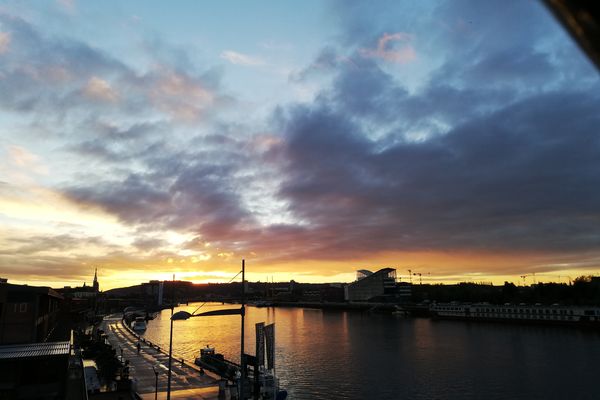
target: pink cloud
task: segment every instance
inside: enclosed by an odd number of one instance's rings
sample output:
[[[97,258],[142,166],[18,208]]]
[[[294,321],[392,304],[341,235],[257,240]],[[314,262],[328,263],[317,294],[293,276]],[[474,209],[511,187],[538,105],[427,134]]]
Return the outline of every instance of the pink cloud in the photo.
[[[389,62],[403,64],[411,62],[416,59],[416,53],[411,43],[413,39],[413,35],[401,32],[391,34],[385,33],[378,39],[377,49],[361,49],[360,54],[364,57],[379,58]]]

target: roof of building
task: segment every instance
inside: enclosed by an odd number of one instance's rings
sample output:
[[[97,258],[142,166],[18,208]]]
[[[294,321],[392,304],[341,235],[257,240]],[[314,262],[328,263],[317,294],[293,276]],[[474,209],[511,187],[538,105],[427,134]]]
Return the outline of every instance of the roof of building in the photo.
[[[8,283],[0,283],[7,291],[15,293],[17,292],[26,293],[34,293],[39,294],[46,295],[60,299],[64,299],[62,295],[53,289],[49,287],[43,287],[24,285],[20,285]]]
[[[0,346],[0,359],[29,358],[68,355],[70,350],[70,341],[65,341],[63,342],[37,343],[13,345],[8,345]]]
[[[357,276],[357,280],[349,284],[349,286],[360,285],[364,284],[365,282],[369,282],[378,280],[383,274],[384,278],[385,276],[391,273],[395,273],[396,270],[393,268],[383,268],[379,270],[374,272],[366,270],[361,270],[356,272],[359,272],[359,276]],[[367,271],[371,273],[368,275],[361,275],[360,272],[362,271]]]

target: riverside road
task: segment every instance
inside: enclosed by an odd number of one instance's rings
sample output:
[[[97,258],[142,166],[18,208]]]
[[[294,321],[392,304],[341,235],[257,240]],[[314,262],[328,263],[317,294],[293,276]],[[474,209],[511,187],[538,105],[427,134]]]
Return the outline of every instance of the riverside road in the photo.
[[[121,316],[114,315],[104,319],[102,328],[108,336],[108,340],[116,351],[118,356],[129,362],[131,378],[136,382],[138,394],[144,399],[155,399],[155,390],[156,376],[154,370],[158,371],[158,399],[165,399],[167,388],[168,356],[164,349],[159,348],[155,345],[141,341],[122,324]],[[219,398],[219,378],[209,373],[201,374],[196,366],[188,363],[183,363],[174,357],[172,361],[171,399],[203,399],[210,400]],[[137,346],[140,342],[140,351],[138,352]]]

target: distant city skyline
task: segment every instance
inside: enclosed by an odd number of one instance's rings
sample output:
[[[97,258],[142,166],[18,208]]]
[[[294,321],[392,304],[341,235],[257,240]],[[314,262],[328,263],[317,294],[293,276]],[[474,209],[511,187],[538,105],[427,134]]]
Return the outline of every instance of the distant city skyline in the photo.
[[[9,0],[0,5],[0,276],[12,282],[59,287],[89,281],[96,267],[102,290],[171,277],[196,282],[228,281],[239,269],[241,258],[247,261],[249,281],[350,282],[357,270],[393,267],[406,281],[409,268],[432,282],[521,282],[520,276],[534,273],[556,279],[600,273],[600,82],[598,73],[541,2],[399,1],[218,2],[90,1],[69,0],[24,2]]]

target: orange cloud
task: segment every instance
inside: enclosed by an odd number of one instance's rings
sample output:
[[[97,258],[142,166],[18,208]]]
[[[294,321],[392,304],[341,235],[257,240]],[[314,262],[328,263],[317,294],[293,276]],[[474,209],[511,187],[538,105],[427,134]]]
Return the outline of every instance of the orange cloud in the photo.
[[[108,82],[104,80],[94,76],[88,82],[84,90],[85,95],[93,99],[109,102],[114,102],[118,100],[118,93],[112,88]]]
[[[6,53],[9,49],[11,40],[11,36],[10,33],[6,32],[0,32],[0,54],[2,54]]]
[[[197,81],[184,74],[169,70],[161,70],[156,82],[150,94],[152,101],[160,108],[178,119],[186,121],[191,121],[195,120],[201,116],[203,111],[214,103],[214,94]]]

